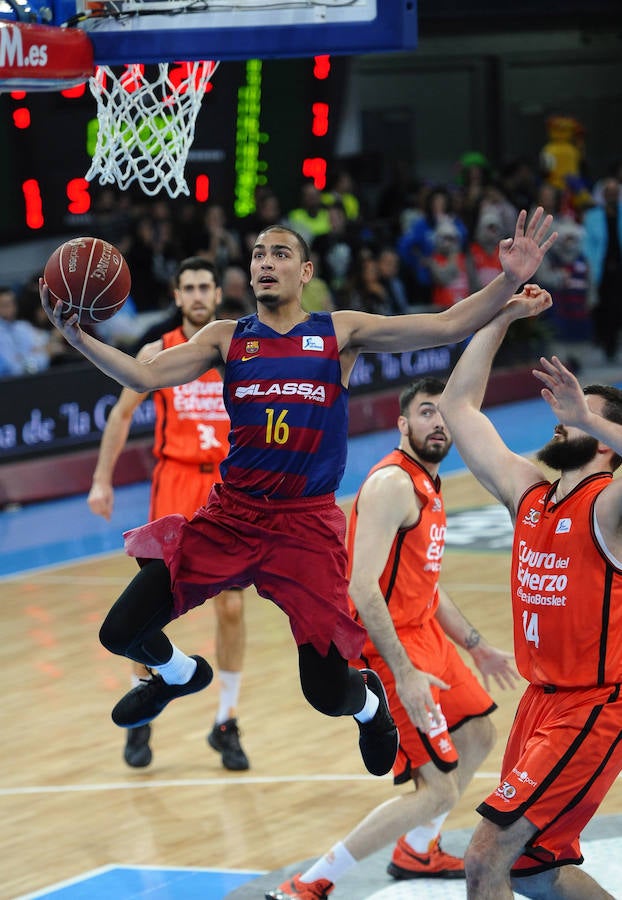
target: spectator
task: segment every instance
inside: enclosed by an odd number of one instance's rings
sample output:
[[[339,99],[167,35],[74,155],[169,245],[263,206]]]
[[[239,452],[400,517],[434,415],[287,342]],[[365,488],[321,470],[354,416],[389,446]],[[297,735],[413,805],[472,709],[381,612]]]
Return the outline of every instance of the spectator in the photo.
[[[324,279],[314,274],[313,278],[303,286],[302,297],[302,304],[303,308],[306,312],[333,311],[335,307],[329,285]],[[316,253],[311,250],[310,258],[314,266],[314,272],[319,270],[319,261]]]
[[[596,340],[608,360],[614,359],[617,351],[619,331],[622,325],[622,203],[619,180],[612,177],[604,182],[602,188],[603,203],[587,210],[584,216],[585,237],[584,250],[589,266],[592,291],[596,301],[593,312],[593,317]]]
[[[397,315],[412,312],[409,297],[409,292],[405,283],[401,276],[399,255],[394,247],[385,246],[380,249],[377,258],[377,264],[380,283],[383,287],[389,302],[389,314]]]
[[[349,304],[349,290],[360,246],[357,227],[349,224],[343,204],[339,201],[334,201],[327,208],[330,225],[329,231],[314,238],[310,247],[317,256],[319,266],[318,271],[321,278],[325,280],[339,308],[347,308]]]
[[[196,255],[202,256],[214,265],[222,272],[228,265],[239,264],[242,260],[242,251],[238,235],[228,227],[224,208],[218,204],[209,204],[205,209],[202,222],[195,241],[195,249]]]
[[[451,195],[445,186],[438,185],[431,190],[426,199],[424,216],[415,220],[399,241],[397,249],[404,264],[412,273],[414,277],[416,303],[430,303],[432,298],[432,277],[428,262],[435,251],[435,231],[439,223],[443,220],[449,219],[457,229],[460,239],[460,249],[465,248],[467,237],[467,230],[463,222],[453,211]]]
[[[479,208],[478,218],[475,224],[485,212],[493,211],[500,218],[502,237],[512,233],[519,209],[508,198],[500,183],[492,181],[484,187]]]
[[[491,167],[489,162],[483,154],[477,151],[471,151],[463,154],[459,162],[459,180],[460,188],[459,192],[461,217],[470,235],[474,234],[485,189],[491,179]],[[516,217],[516,213],[512,221],[512,226]]]
[[[300,192],[300,205],[286,213],[286,223],[297,231],[310,243],[319,235],[328,233],[331,227],[329,213],[322,201],[322,194],[311,181],[303,182]]]
[[[223,298],[230,299],[234,299],[245,306],[246,313],[255,312],[255,298],[250,288],[250,284],[247,272],[240,266],[236,264],[227,266],[224,271],[222,279],[222,292]]]
[[[474,239],[469,246],[468,257],[471,290],[475,291],[490,283],[502,270],[499,258],[499,242],[505,235],[499,214],[493,209],[484,211],[480,216],[476,227]]]
[[[42,309],[39,296],[38,283],[41,272],[37,271],[22,285],[17,295],[17,319],[31,324],[38,331],[44,332],[48,338],[48,350],[51,366],[73,362],[82,362],[81,356],[63,337],[52,325]],[[95,328],[90,328],[91,333],[95,334]]]
[[[322,201],[325,205],[329,206],[336,201],[341,203],[344,209],[347,219],[354,222],[359,221],[361,216],[361,208],[360,201],[355,191],[354,181],[350,172],[344,168],[339,168],[331,182],[329,190],[322,195]]]
[[[449,218],[439,223],[434,233],[435,250],[428,262],[432,280],[432,305],[438,309],[444,309],[452,306],[470,293],[468,276],[466,255],[461,248],[461,238],[459,230]]]
[[[555,299],[551,308],[544,313],[545,318],[550,322],[554,330],[554,335],[559,341],[575,343],[590,340],[592,331],[590,312],[588,302],[589,282],[587,261],[583,253],[584,232],[581,226],[571,221],[560,222],[558,229],[558,238],[534,277],[541,286],[550,292]]]
[[[50,366],[49,334],[27,321],[17,318],[18,312],[17,296],[14,290],[7,286],[0,286],[0,377],[15,376],[43,371]]]
[[[358,256],[353,279],[350,308],[380,315],[387,315],[390,304],[389,297],[380,279],[380,275],[376,258],[369,248],[365,248]]]
[[[169,283],[157,275],[155,267],[155,258],[160,250],[156,228],[152,217],[148,214],[143,214],[134,225],[132,230],[130,246],[125,256],[131,272],[132,278],[131,296],[138,313],[151,312],[159,310],[168,302],[169,290]]]
[[[530,161],[522,156],[509,162],[502,170],[500,183],[506,197],[515,209],[530,209],[535,206],[535,199],[537,187],[537,176],[536,169]]]

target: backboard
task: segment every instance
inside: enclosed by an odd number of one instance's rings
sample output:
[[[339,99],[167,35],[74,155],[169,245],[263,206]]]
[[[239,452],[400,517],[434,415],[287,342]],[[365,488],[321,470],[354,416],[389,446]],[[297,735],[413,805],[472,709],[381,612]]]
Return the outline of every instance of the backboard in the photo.
[[[211,59],[224,60],[263,59],[331,54],[353,55],[413,49],[417,42],[417,0],[0,0],[0,16],[17,7],[32,20],[54,25],[74,25],[87,32],[93,44],[95,63],[113,65]]]

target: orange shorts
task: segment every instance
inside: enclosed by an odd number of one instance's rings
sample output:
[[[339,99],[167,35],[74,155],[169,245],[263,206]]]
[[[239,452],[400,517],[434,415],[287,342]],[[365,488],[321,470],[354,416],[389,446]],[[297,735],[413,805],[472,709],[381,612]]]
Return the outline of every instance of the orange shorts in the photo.
[[[512,874],[519,877],[531,875],[562,864],[582,862],[579,837],[622,769],[622,698],[620,686],[551,690],[530,685],[521,699],[505,751],[500,785],[478,808],[479,814],[503,828],[524,817],[539,829],[525,851],[514,863]]]
[[[393,767],[394,783],[401,784],[410,780],[418,768],[431,761],[442,771],[450,771],[457,766],[459,756],[450,734],[471,718],[488,715],[496,709],[496,704],[460,656],[455,646],[445,635],[435,618],[424,625],[399,636],[410,658],[416,667],[440,678],[451,686],[447,691],[431,686],[432,695],[442,715],[442,725],[434,727],[430,733],[424,734],[414,726],[398,696],[393,675],[383,659],[377,654],[368,652],[370,644],[366,645],[365,665],[375,670],[383,681],[392,715],[399,730],[400,740],[398,753]]]
[[[199,508],[207,503],[212,486],[221,480],[218,464],[187,464],[163,458],[157,462],[153,472],[149,516],[150,521],[170,514],[179,513],[190,519]]]

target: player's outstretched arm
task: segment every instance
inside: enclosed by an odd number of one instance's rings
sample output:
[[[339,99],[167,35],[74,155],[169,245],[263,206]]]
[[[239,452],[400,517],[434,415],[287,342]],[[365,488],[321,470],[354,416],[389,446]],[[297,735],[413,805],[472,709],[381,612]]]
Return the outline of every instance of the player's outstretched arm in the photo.
[[[513,513],[517,501],[528,486],[542,479],[542,474],[536,465],[509,450],[490,421],[481,411],[484,396],[493,361],[511,323],[520,318],[537,315],[551,305],[551,296],[536,285],[526,285],[522,293],[514,297],[493,320],[477,332],[467,346],[451,374],[439,402],[439,409],[448,425],[457,448],[467,466],[484,486]]]
[[[383,317],[352,311],[339,311],[332,314],[341,348],[348,347],[358,352],[402,352],[462,341],[486,324],[511,298],[519,287],[530,278],[540,265],[545,254],[557,238],[557,232],[549,233],[552,220],[550,215],[544,216],[543,208],[538,207],[527,224],[527,213],[523,210],[518,217],[514,237],[500,242],[500,256],[503,272],[488,285],[450,308],[439,313],[429,313]]]
[[[226,355],[222,353],[222,348],[228,345],[233,330],[230,323],[219,321],[210,323],[188,342],[162,351],[148,361],[141,361],[87,334],[80,328],[76,313],[65,319],[62,314],[63,304],[59,302],[52,306],[46,284],[41,278],[39,286],[42,305],[51,322],[64,335],[65,339],[103,372],[122,385],[140,393],[148,392],[157,388],[184,384],[195,379]]]

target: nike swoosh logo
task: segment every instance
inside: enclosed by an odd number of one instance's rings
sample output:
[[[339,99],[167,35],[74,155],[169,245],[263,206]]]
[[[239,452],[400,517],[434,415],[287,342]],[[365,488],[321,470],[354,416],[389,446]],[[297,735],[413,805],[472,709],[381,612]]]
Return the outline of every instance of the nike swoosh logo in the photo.
[[[257,358],[253,355],[249,356],[243,356],[241,359],[241,361],[247,361],[254,358]]]

